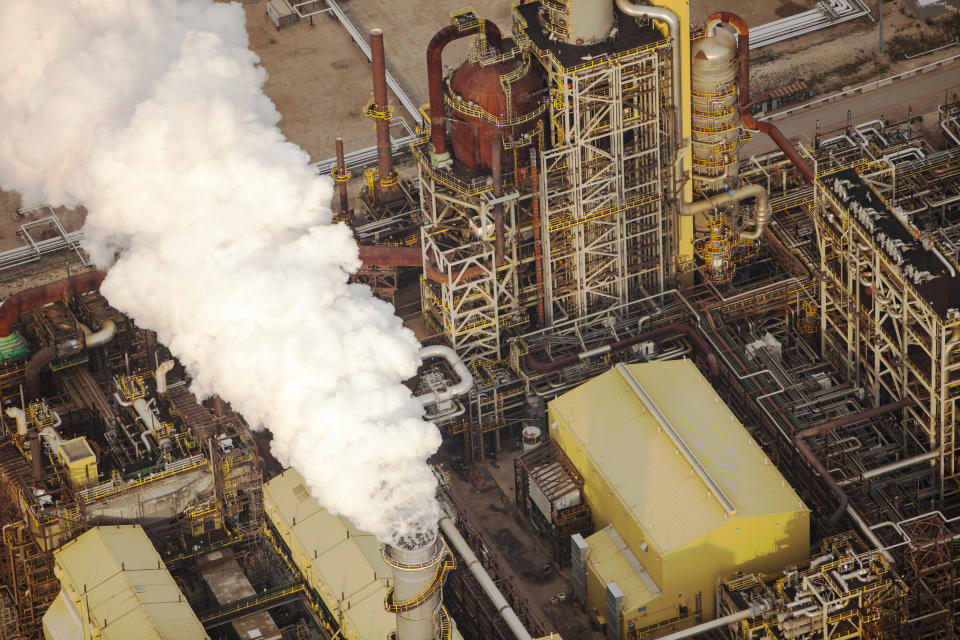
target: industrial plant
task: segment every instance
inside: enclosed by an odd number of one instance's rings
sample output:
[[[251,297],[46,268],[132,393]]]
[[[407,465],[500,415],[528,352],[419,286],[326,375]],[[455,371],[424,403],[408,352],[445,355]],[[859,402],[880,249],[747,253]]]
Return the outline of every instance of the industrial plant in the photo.
[[[430,463],[440,520],[412,534],[382,541],[321,501],[307,468],[283,467],[270,452],[270,436],[235,407],[238,400],[197,389],[179,345],[114,307],[102,271],[86,265],[77,236],[67,232],[0,256],[0,268],[16,270],[57,251],[75,251],[84,265],[11,293],[0,305],[0,640],[246,639],[257,640],[637,640],[699,638],[736,640],[945,639],[960,637],[960,414],[960,101],[944,92],[930,135],[912,112],[905,120],[875,119],[814,131],[813,145],[789,139],[765,110],[791,92],[807,97],[807,83],[754,100],[750,94],[751,17],[720,11],[695,24],[686,0],[526,0],[512,6],[512,24],[496,24],[471,8],[419,18],[437,27],[424,52],[429,103],[411,109],[417,125],[396,145],[390,48],[405,36],[382,27],[354,32],[370,54],[370,149],[350,149],[338,138],[335,160],[314,167],[332,179],[334,223],[357,241],[360,267],[350,278],[393,306],[420,342],[421,367],[405,385],[444,442]],[[279,39],[296,22],[344,15],[336,1],[261,2]],[[741,153],[749,142],[770,141],[773,152]]]

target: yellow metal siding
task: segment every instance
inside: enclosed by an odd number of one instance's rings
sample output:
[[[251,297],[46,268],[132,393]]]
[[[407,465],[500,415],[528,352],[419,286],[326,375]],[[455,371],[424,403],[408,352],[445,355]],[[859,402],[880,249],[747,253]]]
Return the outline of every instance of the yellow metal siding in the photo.
[[[677,615],[676,604],[683,601],[693,610],[697,592],[701,594],[704,620],[714,616],[714,588],[717,576],[729,576],[739,570],[771,573],[806,559],[809,545],[809,511],[691,361],[675,361],[628,366],[628,372],[661,412],[711,480],[736,507],[732,515],[711,492],[708,483],[689,462],[648,407],[616,370],[603,374],[549,403],[550,437],[555,439],[584,477],[584,496],[592,511],[597,530],[611,523],[665,595],[653,599],[625,576],[629,569],[622,554],[610,552],[600,533],[588,538],[588,612],[597,607],[602,616],[603,584],[619,574],[628,584],[618,584],[625,596],[625,623],[635,616],[639,628]]]

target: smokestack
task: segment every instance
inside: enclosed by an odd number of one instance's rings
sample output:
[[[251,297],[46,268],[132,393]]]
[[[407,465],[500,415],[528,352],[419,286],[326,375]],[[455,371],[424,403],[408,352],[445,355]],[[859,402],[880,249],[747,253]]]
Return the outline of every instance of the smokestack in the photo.
[[[336,168],[332,176],[337,185],[339,196],[339,206],[341,215],[349,215],[349,206],[347,188],[347,182],[350,178],[350,174],[347,170],[345,164],[343,138],[337,137],[335,142],[336,148]]]
[[[32,429],[28,432],[28,436],[33,472],[34,480],[38,481],[43,477],[42,456],[38,430]]]
[[[421,540],[402,539],[395,545],[384,545],[383,558],[393,569],[394,587],[387,595],[386,610],[396,614],[396,640],[434,640],[437,615],[446,616],[441,606],[441,591],[446,571],[453,567],[452,554],[434,530],[431,541],[424,545]]]
[[[391,144],[389,132],[389,122],[391,113],[388,106],[383,35],[383,31],[379,28],[375,28],[370,31],[371,56],[373,79],[374,103],[374,109],[371,113],[376,121],[378,167],[379,183],[377,187],[377,201],[381,205],[395,199],[397,194],[396,184],[398,179],[393,169]]]

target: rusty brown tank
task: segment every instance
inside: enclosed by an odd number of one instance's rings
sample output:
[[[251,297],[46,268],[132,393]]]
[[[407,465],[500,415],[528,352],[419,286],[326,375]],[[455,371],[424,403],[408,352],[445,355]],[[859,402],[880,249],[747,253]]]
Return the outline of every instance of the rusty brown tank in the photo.
[[[491,170],[492,142],[500,135],[508,146],[502,155],[504,168],[513,167],[514,144],[519,152],[532,146],[541,146],[545,138],[544,101],[543,81],[532,64],[518,53],[515,58],[484,65],[476,60],[467,60],[454,72],[445,90],[446,109],[451,118],[451,140],[454,157],[462,164],[475,170],[486,171]]]

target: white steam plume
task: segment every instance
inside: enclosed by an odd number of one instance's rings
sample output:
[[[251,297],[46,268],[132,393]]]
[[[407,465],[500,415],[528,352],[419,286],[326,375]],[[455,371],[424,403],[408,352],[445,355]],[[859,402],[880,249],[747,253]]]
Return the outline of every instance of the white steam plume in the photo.
[[[273,452],[281,462],[298,468],[321,504],[388,542],[436,524],[435,481],[425,461],[441,442],[437,428],[421,419],[421,408],[401,382],[416,373],[418,343],[385,303],[375,299],[367,287],[347,284],[348,272],[359,267],[358,250],[347,227],[331,224],[329,180],[312,175],[305,152],[283,138],[276,125],[280,116],[261,90],[266,75],[248,46],[242,7],[208,0],[64,0],[41,11],[34,0],[0,1],[0,123],[0,185],[21,191],[26,201],[87,205],[86,246],[97,265],[110,268],[101,290],[113,305],[155,331],[188,368],[198,395],[219,393],[256,426],[268,426],[274,434]]]

